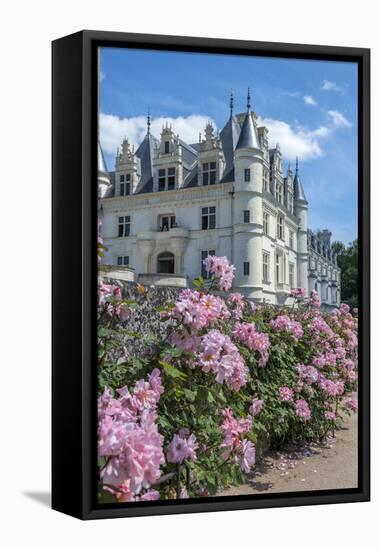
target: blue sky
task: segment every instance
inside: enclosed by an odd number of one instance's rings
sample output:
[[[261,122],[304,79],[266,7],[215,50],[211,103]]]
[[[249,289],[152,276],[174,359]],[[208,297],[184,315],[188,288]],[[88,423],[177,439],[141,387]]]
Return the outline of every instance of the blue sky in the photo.
[[[146,133],[146,114],[149,107],[152,118],[152,133],[158,137],[164,119],[172,122],[174,129],[185,141],[196,142],[208,119],[221,129],[228,119],[230,89],[234,92],[235,114],[245,110],[247,87],[251,88],[253,110],[258,114],[259,122],[269,128],[270,147],[280,142],[285,168],[298,154],[302,181],[309,204],[309,226],[313,229],[328,227],[333,233],[333,237],[346,243],[357,237],[357,65],[352,63],[186,53],[159,52],[127,49],[102,48],[100,54],[100,137],[109,170],[113,170],[115,153],[125,135],[137,146]]]

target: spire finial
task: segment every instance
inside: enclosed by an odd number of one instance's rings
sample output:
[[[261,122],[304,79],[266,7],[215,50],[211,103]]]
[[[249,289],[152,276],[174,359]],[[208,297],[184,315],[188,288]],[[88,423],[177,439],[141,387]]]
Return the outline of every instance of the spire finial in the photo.
[[[150,109],[148,106],[147,115],[147,134],[150,134],[151,120],[150,113]]]
[[[232,88],[230,91],[230,114],[231,118],[233,116],[234,100],[234,93]]]
[[[296,155],[296,176],[298,173],[298,158]]]
[[[251,100],[250,91],[250,87],[248,87],[247,100],[247,110],[250,111],[251,107]]]

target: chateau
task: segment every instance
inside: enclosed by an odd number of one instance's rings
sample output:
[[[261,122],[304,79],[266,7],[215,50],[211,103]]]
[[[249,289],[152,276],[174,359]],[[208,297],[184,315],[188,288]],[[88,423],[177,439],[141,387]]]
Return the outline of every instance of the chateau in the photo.
[[[234,115],[231,95],[229,118],[219,134],[209,122],[197,143],[186,144],[167,123],[162,129],[159,139],[152,135],[150,116],[148,116],[146,136],[137,149],[125,138],[115,160],[115,171],[108,173],[100,145],[98,155],[98,202],[104,243],[107,248],[101,264],[136,281],[151,284],[186,286],[201,273],[205,275],[202,260],[209,254],[227,257],[236,267],[233,289],[258,302],[285,304],[292,288],[304,287],[308,294],[316,288],[326,309],[340,304],[340,271],[331,247],[331,234],[327,229],[313,233],[308,227],[308,204],[300,176],[297,160],[294,174],[289,165],[285,173],[279,144],[273,149],[269,148],[267,127],[259,126],[256,113],[251,110],[249,92],[246,112]]]

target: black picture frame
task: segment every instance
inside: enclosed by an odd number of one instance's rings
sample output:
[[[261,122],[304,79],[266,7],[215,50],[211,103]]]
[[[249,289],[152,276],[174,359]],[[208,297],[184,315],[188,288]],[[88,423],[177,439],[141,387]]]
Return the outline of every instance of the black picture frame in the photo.
[[[52,346],[52,506],[55,510],[83,519],[88,519],[292,506],[368,501],[370,497],[370,158],[370,49],[171,36],[107,32],[85,30],[52,42],[52,108],[53,252],[52,275],[53,279]],[[358,65],[358,115],[359,125],[358,148],[359,197],[358,203],[359,265],[359,459],[359,486],[355,489],[330,490],[263,495],[188,499],[180,501],[165,501],[130,503],[123,505],[96,505],[96,289],[97,267],[96,249],[97,215],[97,48],[101,46],[127,47],[147,49],[342,61],[355,61]]]

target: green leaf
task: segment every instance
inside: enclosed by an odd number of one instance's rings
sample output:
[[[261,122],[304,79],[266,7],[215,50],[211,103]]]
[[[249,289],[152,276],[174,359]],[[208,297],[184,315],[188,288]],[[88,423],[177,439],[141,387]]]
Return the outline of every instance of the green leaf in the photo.
[[[191,402],[192,404],[195,400],[197,395],[197,391],[195,391],[188,389],[184,389],[184,394],[187,400]]]
[[[168,363],[164,361],[160,360],[159,363],[164,369],[167,375],[174,379],[177,379],[183,381],[187,378],[187,375],[183,372],[169,363]]]

